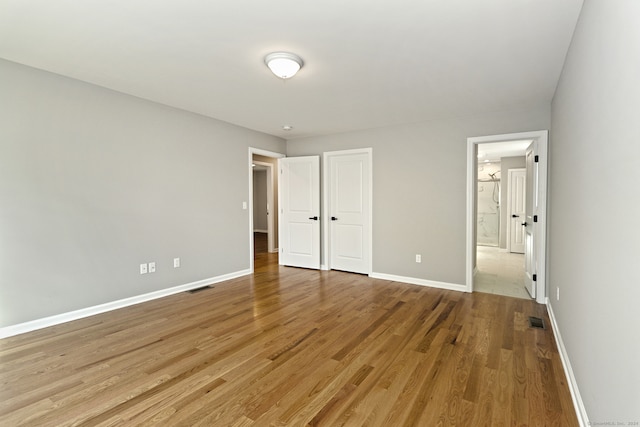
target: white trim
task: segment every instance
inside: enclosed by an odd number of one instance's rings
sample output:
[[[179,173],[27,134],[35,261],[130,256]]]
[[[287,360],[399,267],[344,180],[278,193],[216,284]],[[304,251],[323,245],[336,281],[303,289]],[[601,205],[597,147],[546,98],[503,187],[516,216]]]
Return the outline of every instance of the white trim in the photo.
[[[141,303],[161,298],[205,286],[229,280],[251,274],[250,270],[243,270],[234,272],[177,286],[149,293],[114,301],[61,314],[51,316],[1,328],[0,329],[0,338],[4,338],[80,319],[114,310]]]
[[[254,233],[261,233],[266,234],[264,233],[268,234],[268,230],[260,229],[254,229]]]
[[[322,159],[322,242],[322,260],[325,263],[321,265],[321,270],[331,270],[329,248],[329,225],[330,175],[328,158],[332,156],[337,156],[357,154],[368,154],[369,170],[368,182],[369,204],[368,208],[369,212],[369,226],[368,233],[369,247],[365,249],[368,251],[368,259],[367,274],[370,275],[373,270],[373,171],[373,167],[372,148],[342,150],[338,151],[324,152]]]
[[[467,292],[473,292],[474,274],[474,270],[477,270],[477,265],[474,264],[474,250],[476,250],[477,239],[476,236],[476,210],[475,206],[477,194],[475,194],[477,186],[477,144],[471,143],[468,137],[467,142],[467,194],[466,235],[466,270],[465,275]]]
[[[572,399],[578,420],[581,427],[585,427],[591,425],[589,421],[585,407],[578,388],[576,379],[573,373],[567,352],[562,339],[552,307],[548,298],[547,297],[546,303],[548,314],[551,321],[552,328],[556,341],[559,353],[567,380]]]
[[[248,169],[248,214],[249,220],[248,224],[249,252],[249,270],[252,274],[254,270],[254,259],[253,224],[253,168],[252,166],[254,154],[273,158],[280,158],[287,157],[283,154],[256,148],[250,147],[248,149],[248,161],[247,165]]]
[[[466,288],[468,292],[473,292],[473,252],[475,248],[475,205],[476,201],[477,149],[477,144],[486,143],[530,139],[536,144],[536,153],[539,157],[538,168],[538,209],[534,214],[538,215],[536,238],[537,277],[536,300],[539,304],[544,304],[546,300],[546,252],[547,188],[548,138],[548,130],[535,131],[467,138],[467,209],[466,238]]]
[[[405,283],[436,288],[441,289],[464,292],[467,292],[467,286],[460,284],[455,284],[422,279],[395,275],[383,273],[372,272],[369,277],[373,278]]]

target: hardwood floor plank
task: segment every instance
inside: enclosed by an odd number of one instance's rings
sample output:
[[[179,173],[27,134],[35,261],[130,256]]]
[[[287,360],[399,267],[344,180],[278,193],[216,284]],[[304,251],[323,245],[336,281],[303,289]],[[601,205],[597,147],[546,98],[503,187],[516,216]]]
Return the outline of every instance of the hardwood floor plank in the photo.
[[[256,253],[255,274],[224,282],[197,293],[183,293],[10,338],[0,340],[0,425],[27,426],[200,425],[248,426],[349,425],[385,426],[464,425],[546,425],[577,426],[572,402],[552,331],[528,328],[528,316],[540,316],[549,324],[545,307],[530,301],[488,294],[467,294],[382,280],[336,271],[315,271],[277,266],[277,254]]]

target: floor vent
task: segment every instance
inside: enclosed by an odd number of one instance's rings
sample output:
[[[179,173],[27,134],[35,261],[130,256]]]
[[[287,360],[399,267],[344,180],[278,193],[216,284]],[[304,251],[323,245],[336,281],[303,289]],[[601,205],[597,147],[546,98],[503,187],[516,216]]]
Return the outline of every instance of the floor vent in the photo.
[[[536,328],[545,329],[543,319],[536,317],[529,317],[529,324],[531,328]]]
[[[204,287],[197,288],[190,290],[186,291],[191,294],[192,294],[203,291],[208,289],[212,289],[212,287],[207,285],[208,286],[202,286]]]

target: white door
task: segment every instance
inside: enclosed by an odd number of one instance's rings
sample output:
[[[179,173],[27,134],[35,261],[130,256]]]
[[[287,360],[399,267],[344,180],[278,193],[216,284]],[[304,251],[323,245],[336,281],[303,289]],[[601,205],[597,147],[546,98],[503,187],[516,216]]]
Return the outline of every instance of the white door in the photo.
[[[326,154],[325,159],[328,163],[329,179],[328,187],[329,193],[328,201],[329,251],[329,268],[357,273],[370,274],[370,152],[360,153],[347,153],[334,152]]]
[[[525,235],[524,228],[521,224],[526,215],[526,169],[509,169],[508,176],[509,191],[508,195],[509,217],[509,232],[510,252],[515,253],[525,253]]]
[[[537,262],[535,242],[535,231],[534,212],[536,212],[537,196],[537,183],[538,177],[537,164],[535,161],[534,142],[527,148],[526,155],[526,183],[525,198],[526,202],[525,211],[526,209],[525,217],[521,222],[521,226],[524,230],[525,252],[525,287],[533,299],[536,297],[536,289],[535,276],[537,268]]]
[[[279,258],[279,264],[284,265],[316,269],[320,269],[320,223],[319,156],[308,156],[306,157],[283,158],[278,160],[278,167],[280,171],[279,194],[280,217],[279,238],[280,253]]]

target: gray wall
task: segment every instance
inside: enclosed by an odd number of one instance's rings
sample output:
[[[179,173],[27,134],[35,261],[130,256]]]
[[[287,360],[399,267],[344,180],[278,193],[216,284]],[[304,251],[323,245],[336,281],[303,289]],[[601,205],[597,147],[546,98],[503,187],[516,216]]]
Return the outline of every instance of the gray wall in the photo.
[[[263,170],[253,170],[253,224],[254,230],[266,231],[268,227],[267,220],[267,171]]]
[[[507,201],[509,190],[508,170],[516,168],[526,168],[526,161],[524,156],[516,156],[514,157],[503,157],[500,159],[501,163],[501,171],[500,175],[501,179],[500,212],[500,242],[499,246],[503,249],[507,247],[507,228],[510,222],[510,218],[508,216],[508,208]]]
[[[153,103],[67,78],[0,60],[0,326],[6,326],[117,300],[249,268],[249,211],[242,209],[242,201],[248,201],[248,146],[284,153],[285,145],[283,140],[194,114]],[[139,275],[139,263],[157,262],[156,274]],[[181,257],[182,268],[172,269],[173,257]]]
[[[552,129],[550,147],[550,239],[549,280],[551,304],[591,423],[640,421],[640,335],[638,331],[638,305],[640,301],[640,281],[638,273],[640,230],[637,223],[640,216],[640,169],[638,165],[640,154],[640,2],[633,0],[600,1],[586,0],[573,39],[552,105]],[[556,287],[560,287],[560,300],[556,300]]]
[[[467,137],[547,129],[550,124],[550,106],[533,108],[495,113],[464,118],[389,127],[335,135],[291,140],[287,142],[288,156],[312,155],[328,151],[369,147],[373,148],[373,272],[465,285],[466,188]],[[422,254],[422,264],[415,263],[415,254]]]

